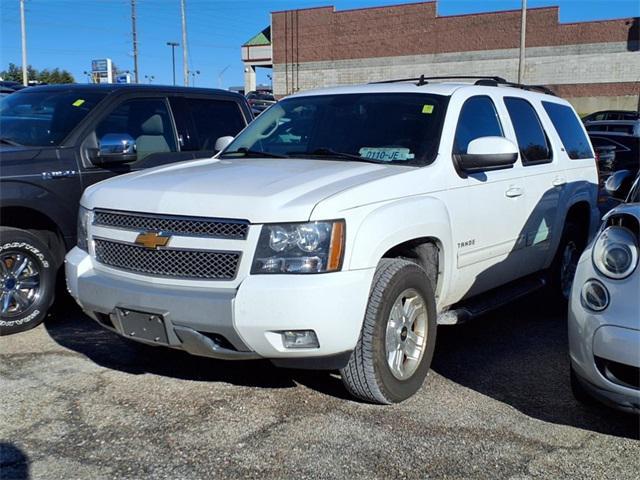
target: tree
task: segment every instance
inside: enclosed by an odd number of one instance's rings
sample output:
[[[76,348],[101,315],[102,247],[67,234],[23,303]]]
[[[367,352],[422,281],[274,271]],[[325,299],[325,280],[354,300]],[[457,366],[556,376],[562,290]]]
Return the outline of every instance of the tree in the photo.
[[[60,84],[61,83],[74,83],[75,80],[72,74],[66,70],[61,70],[58,68],[51,70],[46,69],[38,71],[30,65],[27,67],[28,81],[34,81],[40,83]],[[8,69],[4,71],[0,72],[0,76],[5,80],[22,82],[22,67],[12,63],[9,63]]]

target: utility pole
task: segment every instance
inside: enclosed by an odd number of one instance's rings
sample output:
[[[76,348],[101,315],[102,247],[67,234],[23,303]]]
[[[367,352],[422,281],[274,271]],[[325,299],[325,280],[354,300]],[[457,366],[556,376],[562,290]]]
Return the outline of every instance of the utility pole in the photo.
[[[524,79],[525,67],[525,58],[526,36],[526,22],[527,0],[522,0],[521,15],[520,47],[519,55],[518,76],[518,83],[523,83]]]
[[[186,22],[186,0],[181,0],[181,6],[182,28],[182,36],[183,58],[183,71],[184,85],[189,86],[188,58],[188,54]]]
[[[175,60],[175,47],[179,46],[179,43],[175,42],[167,42],[166,44],[171,47],[172,55],[172,64],[173,82],[174,87],[176,85],[176,81]]]
[[[134,65],[134,79],[135,83],[139,83],[138,62],[138,46],[137,42],[136,19],[136,0],[131,0],[131,8],[132,30],[133,49]]]
[[[22,67],[23,85],[28,86],[27,56],[26,37],[25,13],[24,8],[24,0],[20,0],[21,31],[22,53]]]

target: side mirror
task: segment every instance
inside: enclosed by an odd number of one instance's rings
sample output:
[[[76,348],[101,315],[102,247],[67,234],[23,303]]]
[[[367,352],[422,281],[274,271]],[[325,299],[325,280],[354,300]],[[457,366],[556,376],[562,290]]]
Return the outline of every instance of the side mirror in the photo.
[[[605,183],[605,192],[613,198],[621,201],[625,201],[631,189],[634,179],[632,173],[628,170],[619,170],[609,176]]]
[[[215,146],[214,148],[216,152],[219,152],[225,149],[234,139],[234,137],[230,136],[222,136],[224,137],[219,137],[216,141]]]
[[[511,168],[517,160],[519,151],[517,146],[513,142],[503,137],[491,136],[477,138],[471,141],[468,146],[467,153],[457,155],[459,167],[466,173],[474,173],[507,168]]]
[[[98,152],[94,161],[99,164],[104,165],[104,164],[125,163],[135,161],[137,157],[135,141],[129,134],[123,133],[115,133],[111,134],[106,134],[98,141]]]

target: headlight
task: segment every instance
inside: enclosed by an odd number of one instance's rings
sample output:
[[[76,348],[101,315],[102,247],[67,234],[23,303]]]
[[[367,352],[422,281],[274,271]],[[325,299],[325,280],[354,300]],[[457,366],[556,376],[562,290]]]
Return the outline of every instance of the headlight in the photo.
[[[288,273],[320,273],[340,270],[344,251],[345,225],[343,220],[318,222],[263,225],[251,270],[251,274]]]
[[[78,211],[77,228],[77,246],[84,251],[88,251],[88,227],[90,215],[90,210],[80,206]]]
[[[626,228],[617,226],[610,226],[600,233],[594,245],[593,252],[593,261],[595,266],[599,272],[608,277],[614,279],[622,279],[627,277],[633,272],[637,265],[638,261],[638,246],[634,234]]]

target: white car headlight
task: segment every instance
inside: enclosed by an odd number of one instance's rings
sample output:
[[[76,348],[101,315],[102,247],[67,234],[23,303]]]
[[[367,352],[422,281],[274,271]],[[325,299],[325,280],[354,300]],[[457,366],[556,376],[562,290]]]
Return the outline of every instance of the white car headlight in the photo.
[[[303,223],[277,224],[263,225],[251,270],[251,274],[296,273],[320,273],[336,271],[341,269],[344,249],[345,231],[345,224],[343,220]]]
[[[638,247],[636,239],[633,233],[626,228],[618,226],[610,226],[601,232],[595,242],[593,249],[593,261],[595,266],[599,272],[608,277],[614,279],[622,279],[628,277],[634,270],[638,263]]]
[[[80,206],[78,211],[77,228],[77,246],[81,249],[88,252],[88,226],[90,218],[90,213],[91,211],[81,206]]]

